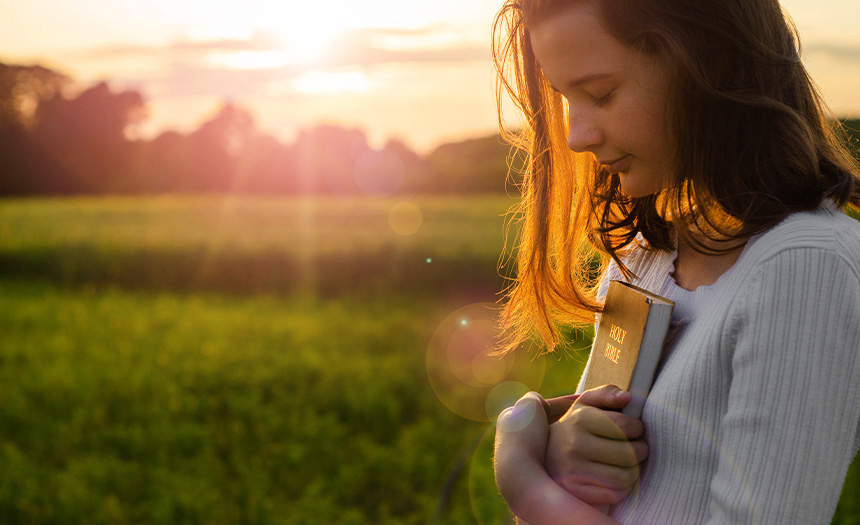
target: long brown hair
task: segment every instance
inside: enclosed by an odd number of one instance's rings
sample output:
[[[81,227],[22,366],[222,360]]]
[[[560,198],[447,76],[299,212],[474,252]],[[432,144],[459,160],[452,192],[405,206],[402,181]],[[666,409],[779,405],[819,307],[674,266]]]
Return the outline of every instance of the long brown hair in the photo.
[[[713,248],[720,243],[701,243],[702,236],[717,241],[742,240],[770,228],[795,211],[816,209],[826,198],[847,209],[860,207],[860,168],[846,148],[844,130],[828,118],[823,101],[800,60],[799,39],[795,28],[776,0],[506,0],[494,21],[493,54],[498,74],[497,99],[502,133],[527,156],[521,184],[522,201],[513,218],[518,227],[516,278],[506,292],[507,300],[502,314],[507,336],[502,351],[511,350],[524,340],[537,336],[552,350],[559,341],[559,327],[589,325],[602,306],[596,300],[596,287],[609,259],[614,259],[626,273],[622,254],[641,236],[645,249],[674,250],[673,233],[693,244],[697,250],[716,254],[740,248],[738,242],[724,243],[731,248]],[[632,49],[659,58],[670,72],[669,121],[678,148],[670,187],[659,195],[633,199],[622,192],[619,180],[600,167],[589,153],[574,153],[567,148],[565,102],[543,75],[531,49],[530,31],[547,17],[581,1],[594,1],[609,32]],[[507,130],[501,110],[506,93],[524,117],[524,130]]]

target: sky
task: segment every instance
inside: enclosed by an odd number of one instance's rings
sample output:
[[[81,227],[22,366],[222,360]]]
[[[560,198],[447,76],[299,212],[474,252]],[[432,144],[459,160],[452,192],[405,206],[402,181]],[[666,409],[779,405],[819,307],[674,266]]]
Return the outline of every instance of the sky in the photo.
[[[136,89],[148,100],[149,116],[140,132],[149,137],[165,130],[191,131],[213,115],[225,100],[249,109],[260,129],[288,141],[301,129],[320,123],[362,128],[377,145],[394,137],[423,153],[444,142],[491,134],[497,130],[490,47],[491,21],[502,0],[146,0],[0,0],[0,61],[9,64],[41,64],[69,75],[83,87],[107,79],[115,89]],[[804,60],[836,116],[860,118],[860,4],[856,0],[783,0],[783,5],[798,25],[804,46]]]

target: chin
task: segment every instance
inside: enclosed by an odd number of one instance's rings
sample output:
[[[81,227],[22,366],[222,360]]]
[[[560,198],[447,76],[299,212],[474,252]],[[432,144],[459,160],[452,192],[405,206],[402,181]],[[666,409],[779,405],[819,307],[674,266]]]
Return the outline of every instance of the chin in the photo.
[[[634,198],[638,198],[645,197],[652,194],[657,193],[657,191],[649,191],[646,189],[639,186],[633,185],[626,185],[622,183],[621,188],[625,194],[629,197]]]
[[[625,173],[618,174],[620,180],[620,184],[622,189],[626,195],[632,198],[638,198],[645,197],[659,193],[664,189],[663,184],[650,181],[643,181],[639,178]]]

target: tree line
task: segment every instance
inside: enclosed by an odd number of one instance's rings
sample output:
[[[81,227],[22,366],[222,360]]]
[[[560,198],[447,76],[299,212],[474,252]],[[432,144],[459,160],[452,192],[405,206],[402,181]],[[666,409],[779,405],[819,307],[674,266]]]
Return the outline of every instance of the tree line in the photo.
[[[252,114],[237,104],[225,101],[215,115],[191,133],[166,131],[149,140],[135,138],[135,130],[147,119],[147,101],[137,90],[116,91],[106,81],[81,89],[68,76],[39,65],[0,65],[0,195],[67,194],[240,193],[303,194],[367,194],[380,197],[400,193],[481,193],[506,191],[508,146],[496,135],[441,146],[422,157],[400,140],[390,140],[381,148],[371,147],[364,131],[325,124],[300,131],[293,143],[287,144],[257,129]]]
[[[302,130],[293,143],[287,144],[258,130],[251,114],[238,105],[225,101],[215,115],[190,134],[167,131],[150,140],[134,139],[134,131],[147,119],[147,101],[138,91],[115,91],[104,81],[81,90],[68,76],[38,65],[0,65],[0,195],[67,194],[238,193],[283,194],[366,194],[383,197],[397,193],[491,193],[517,190],[507,179],[509,148],[497,135],[442,145],[423,157],[398,140],[390,140],[381,148],[371,148],[363,131],[328,125]],[[860,120],[844,121],[854,153],[860,152]]]

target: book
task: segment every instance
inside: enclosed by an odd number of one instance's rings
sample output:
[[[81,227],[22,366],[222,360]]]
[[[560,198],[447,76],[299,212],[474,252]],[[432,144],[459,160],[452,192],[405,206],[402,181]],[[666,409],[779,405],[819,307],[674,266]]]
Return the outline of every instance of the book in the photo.
[[[631,417],[640,418],[655,376],[674,307],[674,302],[625,282],[613,280],[609,284],[604,308],[593,343],[591,358],[584,384],[584,390],[610,384],[631,392],[633,399],[621,412]]]

